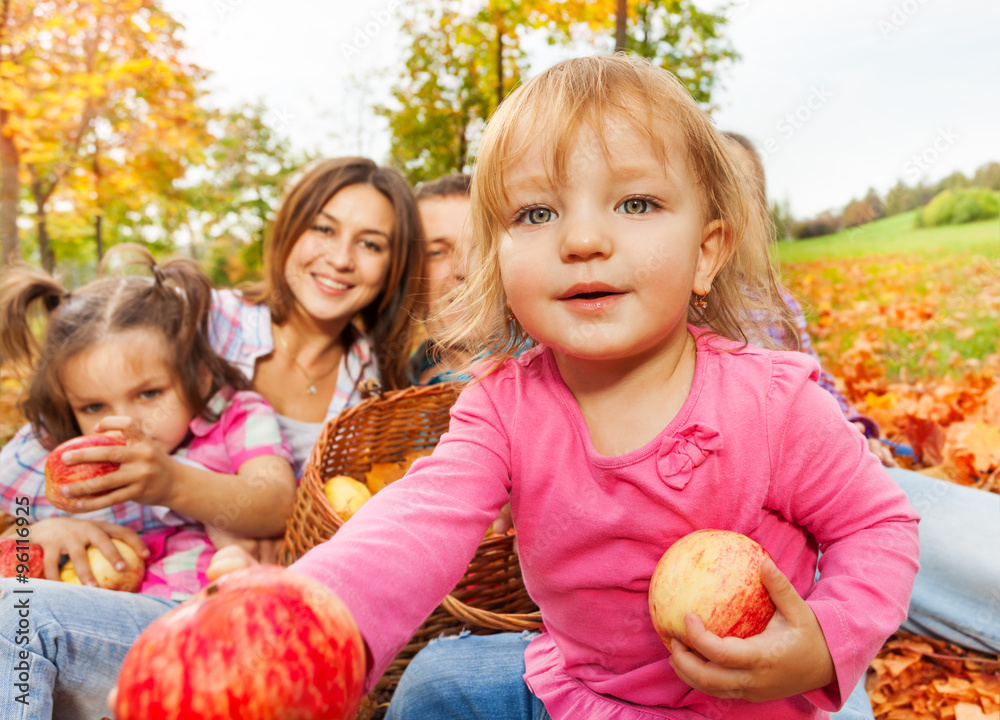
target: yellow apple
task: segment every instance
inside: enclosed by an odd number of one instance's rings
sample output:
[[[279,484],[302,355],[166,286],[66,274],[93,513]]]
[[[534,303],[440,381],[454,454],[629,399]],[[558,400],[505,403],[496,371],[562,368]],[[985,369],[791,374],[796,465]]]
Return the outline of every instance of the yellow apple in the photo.
[[[99,586],[106,589],[130,592],[137,592],[141,586],[145,573],[145,566],[144,562],[130,545],[118,539],[111,539],[126,564],[126,569],[120,572],[115,569],[98,548],[91,546],[87,549],[88,560],[95,580]],[[60,570],[60,579],[64,582],[76,584],[81,584],[72,562],[68,560]]]
[[[324,492],[333,509],[345,520],[351,517],[361,506],[365,502],[372,497],[367,487],[362,483],[349,476],[341,475],[332,478],[324,483]]]
[[[775,607],[760,577],[760,566],[770,554],[751,538],[732,531],[708,529],[693,532],[674,542],[661,557],[651,578],[649,590],[649,607],[654,627],[668,649],[672,637],[688,644],[684,618],[689,613],[697,614],[708,630],[720,637],[750,637],[763,631],[773,615]]]

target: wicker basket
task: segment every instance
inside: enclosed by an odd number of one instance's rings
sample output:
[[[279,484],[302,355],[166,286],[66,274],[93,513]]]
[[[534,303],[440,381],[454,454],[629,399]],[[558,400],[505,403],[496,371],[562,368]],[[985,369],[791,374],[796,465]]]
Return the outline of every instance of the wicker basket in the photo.
[[[344,522],[327,501],[322,487],[326,479],[341,474],[362,479],[374,463],[401,462],[407,453],[433,448],[448,427],[450,408],[458,394],[452,385],[433,385],[390,392],[367,400],[343,412],[328,422],[319,436],[299,486],[294,507],[286,528],[282,562],[288,565],[313,547],[331,537]],[[432,639],[444,633],[455,633],[466,627],[480,635],[502,630],[520,630],[540,627],[540,615],[523,586],[513,535],[486,537],[480,544],[465,574],[451,594],[430,616],[394,660],[363,705],[358,718],[368,718],[389,698],[410,659]]]

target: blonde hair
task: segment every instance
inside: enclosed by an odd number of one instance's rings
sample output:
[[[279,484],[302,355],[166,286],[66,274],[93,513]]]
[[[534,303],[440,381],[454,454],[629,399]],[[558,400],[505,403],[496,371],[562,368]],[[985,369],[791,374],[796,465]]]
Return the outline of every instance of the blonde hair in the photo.
[[[730,242],[703,309],[689,305],[688,322],[738,342],[777,346],[760,328],[760,317],[780,317],[791,326],[791,314],[780,300],[776,274],[768,253],[769,217],[766,205],[742,165],[731,155],[728,144],[676,77],[642,59],[616,55],[578,58],[558,63],[518,88],[496,110],[483,134],[471,189],[471,211],[474,233],[469,272],[453,300],[465,309],[464,326],[448,328],[437,341],[445,346],[484,349],[495,369],[531,339],[508,310],[500,272],[499,247],[509,225],[506,174],[536,138],[545,138],[546,149],[551,151],[550,175],[557,183],[565,179],[568,156],[582,127],[593,129],[608,157],[612,156],[605,131],[610,122],[624,122],[643,139],[665,165],[672,160],[666,138],[674,137],[700,188],[705,221],[721,220],[730,228]]]

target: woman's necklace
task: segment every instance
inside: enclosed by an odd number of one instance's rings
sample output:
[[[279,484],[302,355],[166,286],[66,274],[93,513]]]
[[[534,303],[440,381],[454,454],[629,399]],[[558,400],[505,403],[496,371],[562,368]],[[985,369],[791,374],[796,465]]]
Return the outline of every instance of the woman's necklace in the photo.
[[[339,365],[339,361],[328,371],[318,377],[314,377],[302,366],[291,352],[282,334],[277,332],[277,326],[272,334],[276,336],[284,350],[295,365],[299,369],[309,382],[307,389],[308,394],[315,395],[318,393],[316,382],[324,379],[338,369]]]

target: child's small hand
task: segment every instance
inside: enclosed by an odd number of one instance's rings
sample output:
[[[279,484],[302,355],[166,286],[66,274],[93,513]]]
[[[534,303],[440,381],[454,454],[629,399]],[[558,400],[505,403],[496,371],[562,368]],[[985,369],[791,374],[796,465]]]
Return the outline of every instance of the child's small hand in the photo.
[[[95,428],[100,433],[119,432],[128,443],[124,446],[96,446],[68,451],[63,456],[63,462],[69,465],[87,462],[113,462],[122,465],[118,470],[96,478],[63,486],[62,491],[67,498],[74,498],[82,495],[101,494],[96,498],[76,500],[75,512],[86,512],[106,508],[125,501],[132,501],[145,505],[169,505],[169,496],[172,485],[170,467],[174,461],[146,435],[135,421],[130,418],[121,416],[111,416],[102,419]]]
[[[512,511],[511,504],[507,502],[501,509],[500,514],[490,527],[494,535],[503,535],[513,526],[512,519]]]
[[[44,553],[44,566],[46,578],[52,580],[60,580],[59,561],[62,555],[68,555],[82,584],[96,586],[87,556],[87,547],[93,546],[100,550],[113,566],[120,570],[125,569],[125,562],[112,542],[112,538],[117,538],[132,546],[142,558],[149,557],[149,551],[137,533],[131,529],[108,522],[61,517],[56,517],[38,521],[30,526],[29,540],[41,547]]]
[[[813,611],[771,560],[761,566],[761,576],[777,610],[767,627],[761,634],[746,639],[721,638],[706,630],[701,620],[694,614],[689,614],[685,620],[690,645],[701,657],[676,639],[672,641],[670,663],[679,677],[693,688],[709,695],[760,702],[788,697],[828,685],[835,680],[834,664],[821,629]]]
[[[866,437],[870,451],[877,456],[884,467],[899,467],[893,456],[892,451],[877,438],[868,438],[866,425],[858,420],[853,423],[859,430]]]
[[[218,551],[234,545],[239,546],[251,557],[262,564],[278,564],[278,553],[284,537],[270,538],[251,538],[232,533],[207,523],[205,529],[208,536]]]
[[[207,578],[213,581],[224,575],[260,564],[257,560],[252,557],[246,550],[238,545],[231,545],[215,553],[206,571]]]

